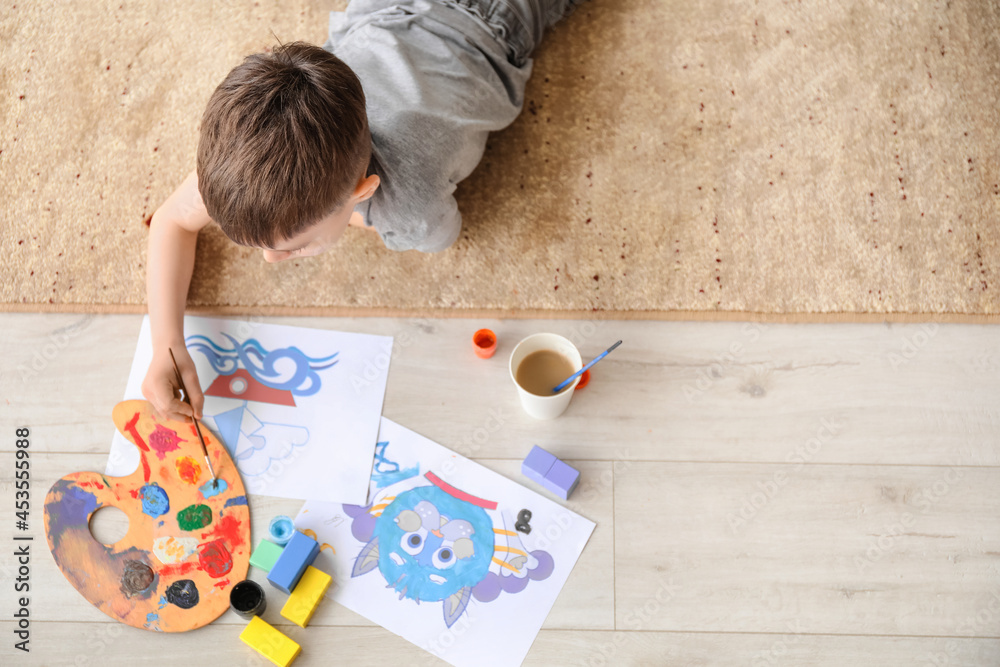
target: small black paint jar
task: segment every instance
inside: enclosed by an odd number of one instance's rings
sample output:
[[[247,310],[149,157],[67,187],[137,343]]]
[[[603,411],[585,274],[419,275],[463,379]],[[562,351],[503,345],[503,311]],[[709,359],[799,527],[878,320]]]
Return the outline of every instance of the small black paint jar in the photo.
[[[266,600],[262,587],[252,580],[244,580],[234,585],[230,593],[230,601],[232,609],[243,618],[251,620],[253,616],[263,614],[266,607]]]

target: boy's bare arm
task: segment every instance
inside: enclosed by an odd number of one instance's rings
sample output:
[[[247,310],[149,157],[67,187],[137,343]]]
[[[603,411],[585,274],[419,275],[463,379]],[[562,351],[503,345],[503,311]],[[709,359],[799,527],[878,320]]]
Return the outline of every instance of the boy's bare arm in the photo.
[[[152,334],[153,358],[142,385],[142,392],[162,417],[181,420],[192,417],[201,418],[203,398],[195,367],[184,343],[183,319],[187,296],[194,265],[196,244],[199,231],[211,221],[198,190],[197,174],[193,171],[169,198],[157,209],[151,220],[147,257],[147,300]],[[177,386],[170,349],[175,356],[186,387],[190,391],[193,410],[177,398]]]

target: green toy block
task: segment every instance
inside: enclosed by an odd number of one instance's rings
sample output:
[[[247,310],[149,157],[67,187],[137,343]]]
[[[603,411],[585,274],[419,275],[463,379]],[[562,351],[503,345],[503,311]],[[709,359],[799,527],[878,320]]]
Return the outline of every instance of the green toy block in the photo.
[[[268,573],[271,570],[283,550],[283,547],[267,540],[261,540],[252,553],[250,559],[250,565],[261,569]]]

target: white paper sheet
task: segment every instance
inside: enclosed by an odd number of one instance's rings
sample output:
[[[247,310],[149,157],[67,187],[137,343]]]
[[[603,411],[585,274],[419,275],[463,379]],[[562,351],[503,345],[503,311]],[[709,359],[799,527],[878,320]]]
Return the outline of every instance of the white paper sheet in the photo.
[[[371,480],[371,502],[366,508],[313,501],[305,503],[294,523],[299,530],[312,530],[323,547],[314,565],[332,574],[334,581],[329,597],[456,666],[520,665],[596,525],[554,502],[383,417]],[[514,529],[520,511],[530,510],[529,533]]]
[[[200,317],[185,317],[185,339],[206,396],[203,422],[224,442],[239,467],[247,491],[254,494],[363,504],[367,498],[369,477],[384,396],[393,339],[389,337]],[[148,315],[143,323],[124,399],[142,398],[141,385],[153,356]],[[116,432],[105,474],[119,476],[130,474],[139,465],[138,449]]]

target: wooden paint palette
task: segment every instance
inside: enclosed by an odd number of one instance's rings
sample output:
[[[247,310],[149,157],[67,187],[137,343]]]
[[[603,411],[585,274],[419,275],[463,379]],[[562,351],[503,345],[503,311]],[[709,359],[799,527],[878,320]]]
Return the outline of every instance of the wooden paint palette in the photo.
[[[239,473],[226,449],[208,429],[202,429],[210,459],[218,480],[214,486],[193,423],[157,420],[151,404],[145,401],[124,401],[114,408],[112,418],[118,430],[140,450],[141,465],[128,477],[110,477],[94,472],[74,472],[57,481],[46,496],[44,510],[47,542],[59,569],[80,593],[108,616],[134,627],[163,632],[180,632],[207,625],[229,608],[229,589],[247,576],[250,552],[250,521],[246,495]],[[117,507],[129,517],[128,533],[112,546],[96,542],[89,529],[90,518],[97,509],[107,506]]]

